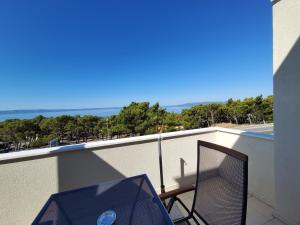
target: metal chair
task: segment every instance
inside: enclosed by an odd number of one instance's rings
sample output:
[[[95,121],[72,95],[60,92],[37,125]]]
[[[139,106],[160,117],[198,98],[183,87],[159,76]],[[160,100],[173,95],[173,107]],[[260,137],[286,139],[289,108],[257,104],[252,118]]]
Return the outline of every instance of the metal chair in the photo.
[[[207,225],[245,225],[246,221],[247,201],[248,179],[248,156],[244,154],[228,148],[208,142],[198,141],[197,164],[197,173],[195,185],[174,190],[160,195],[161,199],[165,202],[169,200],[166,206],[169,214],[175,204],[179,204],[186,211],[188,216],[182,218],[178,218],[173,221],[176,224],[191,224],[189,220],[193,220],[196,224],[200,225],[200,221]],[[190,191],[194,191],[193,203],[190,210],[178,196],[179,195]]]

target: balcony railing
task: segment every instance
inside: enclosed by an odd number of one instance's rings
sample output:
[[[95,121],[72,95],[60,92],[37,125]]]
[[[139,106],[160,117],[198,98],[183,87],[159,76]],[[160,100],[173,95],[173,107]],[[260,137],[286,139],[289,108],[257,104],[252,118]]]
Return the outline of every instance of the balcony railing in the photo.
[[[50,195],[54,193],[85,186],[105,181],[147,173],[156,190],[160,192],[160,180],[158,143],[161,139],[161,145],[163,160],[164,182],[167,190],[174,189],[182,185],[191,184],[194,180],[196,172],[196,162],[197,140],[203,140],[229,147],[249,155],[249,193],[272,207],[274,203],[273,136],[269,135],[219,128],[206,128],[201,129],[168,133],[121,139],[58,147],[11,153],[0,155],[0,175],[1,179],[0,194],[0,224],[30,224]]]

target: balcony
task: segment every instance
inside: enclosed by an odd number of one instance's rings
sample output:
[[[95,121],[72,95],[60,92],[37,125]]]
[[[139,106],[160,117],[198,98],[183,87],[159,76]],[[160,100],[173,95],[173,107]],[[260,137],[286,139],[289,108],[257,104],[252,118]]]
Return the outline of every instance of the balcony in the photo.
[[[54,193],[85,186],[105,181],[146,173],[157,191],[160,192],[160,179],[158,157],[158,144],[161,139],[165,185],[168,191],[194,182],[196,171],[196,162],[197,140],[203,140],[229,147],[249,155],[249,193],[247,225],[279,225],[284,224],[273,217],[274,195],[274,185],[273,136],[269,135],[222,128],[207,128],[201,129],[121,139],[106,141],[92,142],[84,144],[73,145],[28,151],[9,153],[0,156],[0,175],[2,183],[0,190],[1,203],[0,218],[0,223],[4,225],[9,224],[30,224],[50,195]],[[183,197],[187,202],[191,202],[192,194],[188,194]],[[173,213],[181,213],[179,208]]]

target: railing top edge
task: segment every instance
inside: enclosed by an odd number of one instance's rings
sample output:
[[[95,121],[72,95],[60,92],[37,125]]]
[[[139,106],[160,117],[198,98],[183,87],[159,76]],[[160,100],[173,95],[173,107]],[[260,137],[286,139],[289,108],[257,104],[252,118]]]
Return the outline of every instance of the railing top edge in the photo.
[[[41,148],[37,149],[27,150],[2,154],[0,156],[0,162],[2,161],[30,157],[39,156],[58,153],[70,151],[79,150],[93,149],[99,147],[105,147],[126,144],[141,142],[153,141],[157,140],[158,136],[159,135],[156,134],[152,135],[143,136],[124,138],[111,140],[101,141],[95,141],[84,143],[78,144],[74,144],[62,146],[54,147]]]
[[[204,128],[188,130],[172,132],[165,133],[161,133],[160,135],[162,139],[167,138],[174,138],[184,136],[191,135],[202,134],[210,132],[214,132],[218,130],[214,127],[210,127],[208,128]]]
[[[233,134],[245,136],[256,138],[272,141],[274,141],[274,135],[270,134],[265,134],[257,132],[251,131],[246,131],[235,129],[223,128],[219,127],[215,127],[216,130],[220,132],[228,133]]]
[[[157,134],[148,135],[133,137],[102,141],[96,141],[78,144],[66,145],[67,146],[52,147],[36,149],[0,154],[0,162],[17,159],[25,158],[34,157],[53,154],[71,151],[78,150],[82,150],[98,148],[105,147],[123,145],[136,143],[140,143],[152,141],[157,141],[158,139],[173,138],[190,135],[192,135],[210,132],[214,132],[217,130],[214,128],[201,128],[203,129],[198,129],[182,131],[173,132]]]
[[[194,130],[179,131],[166,133],[156,134],[134,137],[124,138],[112,140],[102,141],[96,141],[85,143],[68,145],[64,146],[43,148],[23,151],[0,154],[0,162],[17,159],[28,158],[59,153],[71,151],[75,151],[82,150],[99,148],[104,147],[112,147],[122,145],[155,141],[159,139],[165,139],[178,138],[186,136],[201,134],[209,133],[218,131],[237,135],[241,135],[273,141],[274,139],[273,135],[257,133],[257,132],[244,131],[235,129],[231,129],[218,127],[209,127],[211,128],[192,129]]]

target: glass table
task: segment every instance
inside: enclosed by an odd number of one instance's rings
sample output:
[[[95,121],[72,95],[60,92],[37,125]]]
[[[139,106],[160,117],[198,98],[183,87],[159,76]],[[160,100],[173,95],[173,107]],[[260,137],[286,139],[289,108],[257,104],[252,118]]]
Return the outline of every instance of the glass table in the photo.
[[[153,187],[146,174],[125,179],[102,183],[92,186],[75,190],[58,193],[51,196],[38,215],[32,224],[37,225],[97,225],[97,220],[101,214],[109,210],[113,210],[116,214],[116,218],[115,225],[174,225]]]

